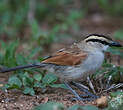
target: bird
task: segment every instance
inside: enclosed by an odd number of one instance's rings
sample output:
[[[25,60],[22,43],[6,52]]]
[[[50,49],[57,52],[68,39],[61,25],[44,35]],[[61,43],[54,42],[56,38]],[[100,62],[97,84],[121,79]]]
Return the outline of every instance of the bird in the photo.
[[[96,34],[91,34],[87,36],[84,39],[77,43],[73,43],[71,46],[64,48],[63,48],[58,51],[57,51],[50,56],[46,58],[41,62],[36,64],[30,64],[22,66],[12,67],[14,68],[1,69],[0,72],[3,73],[11,71],[13,71],[26,68],[33,68],[31,67],[40,68],[44,68],[49,71],[57,75],[59,78],[66,86],[75,96],[77,100],[84,100],[84,98],[79,95],[70,85],[71,84],[80,89],[80,90],[93,97],[95,97],[95,95],[90,92],[86,89],[82,89],[84,88],[78,83],[75,83],[80,80],[85,81],[86,81],[88,76],[93,74],[97,70],[100,68],[104,60],[106,50],[110,47],[114,46],[115,47],[121,47],[123,46],[119,43],[104,35]]]

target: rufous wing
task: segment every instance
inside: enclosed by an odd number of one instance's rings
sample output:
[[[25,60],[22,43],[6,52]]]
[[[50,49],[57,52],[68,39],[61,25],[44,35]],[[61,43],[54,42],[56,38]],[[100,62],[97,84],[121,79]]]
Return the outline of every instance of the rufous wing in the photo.
[[[83,62],[86,58],[87,57],[87,53],[85,52],[79,51],[75,49],[73,50],[75,51],[69,51],[65,50],[57,52],[56,54],[44,60],[42,63],[48,63],[60,65],[65,65],[69,66],[78,65]]]

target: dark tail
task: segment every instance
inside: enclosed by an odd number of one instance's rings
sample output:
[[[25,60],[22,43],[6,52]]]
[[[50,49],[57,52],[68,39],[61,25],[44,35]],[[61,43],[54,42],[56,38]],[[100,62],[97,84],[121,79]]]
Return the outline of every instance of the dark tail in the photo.
[[[30,68],[37,67],[35,68],[42,67],[45,65],[41,63],[38,64],[30,64],[22,66],[17,66],[12,68],[8,68],[2,69],[1,68],[0,73],[11,72],[9,71],[14,71],[26,68]]]

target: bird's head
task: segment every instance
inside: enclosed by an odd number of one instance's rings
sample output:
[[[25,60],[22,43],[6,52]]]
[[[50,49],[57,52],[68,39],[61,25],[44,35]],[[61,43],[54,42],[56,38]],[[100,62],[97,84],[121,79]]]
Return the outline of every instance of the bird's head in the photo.
[[[108,47],[121,47],[123,46],[119,43],[115,41],[114,41],[110,38],[103,35],[93,34],[89,35],[84,39],[84,41],[89,47],[96,49],[100,49],[102,51],[106,51]]]

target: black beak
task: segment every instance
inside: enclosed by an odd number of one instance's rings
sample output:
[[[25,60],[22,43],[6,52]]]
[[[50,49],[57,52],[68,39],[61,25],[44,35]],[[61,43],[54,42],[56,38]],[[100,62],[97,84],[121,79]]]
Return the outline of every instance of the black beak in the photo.
[[[110,46],[117,47],[122,47],[122,46],[119,42],[113,41],[110,43]]]

